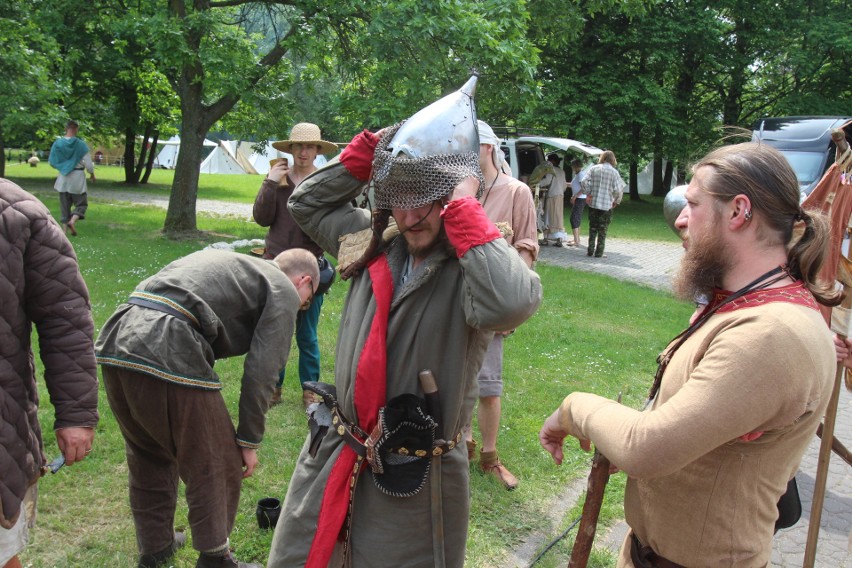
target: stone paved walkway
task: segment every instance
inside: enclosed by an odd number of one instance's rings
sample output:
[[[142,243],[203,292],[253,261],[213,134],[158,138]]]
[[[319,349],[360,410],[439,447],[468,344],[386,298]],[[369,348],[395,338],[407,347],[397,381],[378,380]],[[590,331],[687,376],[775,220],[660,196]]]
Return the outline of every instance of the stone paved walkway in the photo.
[[[607,258],[599,259],[586,256],[585,246],[564,248],[542,247],[539,261],[546,264],[599,273],[619,279],[641,283],[659,289],[669,289],[672,276],[684,251],[679,244],[608,239],[606,248]],[[852,567],[852,467],[833,454],[830,463],[824,509],[822,514],[815,566],[823,568]],[[779,532],[773,542],[772,567],[789,568],[802,566],[807,537],[820,440],[815,436],[803,459],[797,478],[803,506],[802,518],[794,527]],[[852,394],[842,387],[834,435],[848,447],[852,447]],[[604,544],[616,552],[619,548],[626,532],[626,525],[622,522],[613,527],[604,537]]]

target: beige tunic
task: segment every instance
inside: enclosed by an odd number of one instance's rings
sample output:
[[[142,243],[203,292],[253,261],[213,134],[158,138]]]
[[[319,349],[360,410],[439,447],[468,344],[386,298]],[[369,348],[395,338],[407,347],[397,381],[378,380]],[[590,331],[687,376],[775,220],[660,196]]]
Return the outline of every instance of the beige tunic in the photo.
[[[649,411],[642,413],[593,394],[575,393],[566,398],[560,410],[560,423],[573,434],[590,439],[615,464],[629,475],[624,507],[627,521],[638,537],[665,558],[688,567],[765,567],[770,559],[777,502],[794,473],[827,405],[835,367],[832,335],[816,309],[778,301],[714,315],[677,351],[666,371],[658,397]],[[740,437],[750,433],[763,433],[758,438],[748,442]],[[621,566],[631,566],[629,556],[622,551]]]
[[[486,213],[491,220],[497,222],[508,222],[514,234],[507,236],[507,242],[519,251],[524,250],[530,251],[534,261],[538,257],[539,247],[537,240],[535,213],[535,208],[530,188],[521,181],[510,177],[505,182],[501,181],[483,193],[480,200]]]

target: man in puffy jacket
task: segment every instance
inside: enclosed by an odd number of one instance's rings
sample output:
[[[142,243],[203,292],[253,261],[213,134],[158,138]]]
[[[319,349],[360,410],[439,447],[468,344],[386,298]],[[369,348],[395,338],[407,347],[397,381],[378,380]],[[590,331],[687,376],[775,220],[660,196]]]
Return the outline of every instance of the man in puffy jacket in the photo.
[[[91,449],[98,417],[97,406],[98,387],[93,344],[93,323],[87,288],[81,276],[74,251],[58,225],[42,203],[10,181],[0,178],[0,331],[0,505],[0,567],[9,568],[21,566],[17,556],[25,548],[28,530],[35,519],[36,484],[46,464],[43,442],[37,415],[38,399],[31,341],[32,324],[36,325],[45,379],[55,411],[54,427],[58,445],[66,464],[70,465],[84,459]]]

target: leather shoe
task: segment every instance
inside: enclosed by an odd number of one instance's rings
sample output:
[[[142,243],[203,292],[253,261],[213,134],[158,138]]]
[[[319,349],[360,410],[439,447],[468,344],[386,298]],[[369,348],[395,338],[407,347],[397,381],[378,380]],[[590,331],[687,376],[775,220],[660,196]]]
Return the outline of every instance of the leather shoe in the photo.
[[[186,535],[182,532],[175,532],[172,544],[164,550],[155,553],[140,555],[137,564],[138,568],[157,568],[168,564],[175,554],[177,550],[185,546],[186,540]]]
[[[518,486],[519,482],[517,478],[504,466],[497,456],[496,452],[480,452],[480,467],[483,472],[495,476],[507,490],[513,490]]]
[[[270,406],[274,406],[280,404],[282,399],[282,387],[276,387],[270,400]]]
[[[262,568],[261,564],[251,563],[246,563],[238,561],[230,550],[226,550],[224,555],[214,555],[203,553],[200,554],[196,564],[196,568]]]
[[[478,443],[474,440],[467,440],[466,443],[467,451],[469,462],[471,462],[474,460],[475,450]]]

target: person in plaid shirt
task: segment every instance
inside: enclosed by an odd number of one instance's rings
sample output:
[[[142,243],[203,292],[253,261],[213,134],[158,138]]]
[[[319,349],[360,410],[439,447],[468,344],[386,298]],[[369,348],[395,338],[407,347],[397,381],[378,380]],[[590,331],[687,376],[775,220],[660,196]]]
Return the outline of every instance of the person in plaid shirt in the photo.
[[[601,154],[598,164],[591,167],[581,184],[583,190],[587,195],[586,203],[589,210],[589,231],[587,256],[593,255],[597,258],[605,257],[604,252],[607,230],[612,218],[612,211],[621,201],[625,184],[616,168],[617,162],[613,152],[608,150]]]

